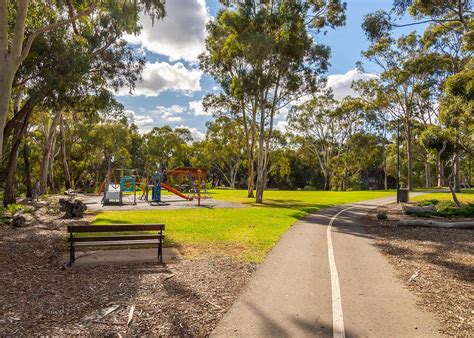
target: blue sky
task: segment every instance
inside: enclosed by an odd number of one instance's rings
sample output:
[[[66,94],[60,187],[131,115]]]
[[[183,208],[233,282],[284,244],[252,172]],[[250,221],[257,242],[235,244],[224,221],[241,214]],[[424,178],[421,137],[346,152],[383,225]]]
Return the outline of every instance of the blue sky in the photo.
[[[144,29],[140,35],[127,37],[128,42],[144,53],[147,63],[143,73],[143,81],[138,84],[132,96],[125,91],[120,91],[116,97],[124,106],[130,120],[135,123],[145,132],[156,126],[170,125],[174,127],[189,127],[195,139],[202,138],[206,130],[205,123],[213,118],[202,110],[201,99],[207,93],[218,90],[212,79],[200,71],[197,64],[197,56],[204,49],[205,29],[206,22],[216,15],[220,5],[217,0],[167,0],[167,18],[153,25],[147,17],[140,18]],[[367,74],[359,74],[354,70],[356,61],[362,61],[361,51],[368,47],[368,42],[361,27],[363,16],[378,9],[390,9],[393,0],[347,0],[347,26],[333,30],[328,30],[326,35],[317,35],[316,41],[330,46],[332,51],[331,66],[328,75],[328,82],[332,87],[336,96],[341,98],[350,93],[350,83],[355,79],[372,77],[378,71],[373,65],[364,64]],[[285,126],[285,119],[283,115],[276,122],[278,126]],[[397,31],[398,35],[410,30]]]

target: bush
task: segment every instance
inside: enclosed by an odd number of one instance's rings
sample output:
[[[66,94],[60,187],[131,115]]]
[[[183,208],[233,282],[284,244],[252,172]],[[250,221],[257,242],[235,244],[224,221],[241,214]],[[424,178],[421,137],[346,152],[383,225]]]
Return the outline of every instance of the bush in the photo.
[[[303,187],[303,191],[315,191],[317,190],[316,187],[309,185],[307,185]]]
[[[437,215],[445,217],[474,217],[474,203],[463,204],[459,209],[453,202],[447,202],[449,203],[442,202],[437,205]]]
[[[474,203],[470,203],[464,204],[459,208],[458,208],[453,201],[441,201],[434,199],[429,200],[425,200],[416,204],[419,206],[436,205],[436,212],[429,214],[433,216],[448,217],[474,217]]]
[[[435,199],[431,199],[429,200],[424,200],[420,202],[417,203],[418,206],[423,206],[434,205],[436,206],[439,202],[439,200]]]
[[[23,210],[23,206],[19,204],[9,204],[7,207],[8,211],[12,216],[19,211],[21,211]]]

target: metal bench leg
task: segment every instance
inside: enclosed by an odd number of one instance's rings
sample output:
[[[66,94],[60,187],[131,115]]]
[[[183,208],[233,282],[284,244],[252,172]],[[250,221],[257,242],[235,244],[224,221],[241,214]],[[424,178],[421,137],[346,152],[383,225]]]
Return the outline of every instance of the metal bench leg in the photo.
[[[70,260],[69,265],[72,265],[75,261],[75,249],[72,243],[70,245]]]
[[[163,254],[162,249],[163,241],[161,237],[160,240],[158,248],[158,256],[160,263],[163,263]]]

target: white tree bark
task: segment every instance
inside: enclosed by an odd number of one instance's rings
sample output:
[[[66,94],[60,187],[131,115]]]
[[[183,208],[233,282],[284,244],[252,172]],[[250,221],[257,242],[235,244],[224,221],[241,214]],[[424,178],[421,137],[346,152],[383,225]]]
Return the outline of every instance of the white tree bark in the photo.
[[[54,149],[53,145],[56,138],[57,128],[62,115],[62,111],[58,111],[54,117],[51,125],[48,131],[43,149],[43,156],[41,162],[39,179],[40,187],[40,195],[47,193],[48,173],[50,167],[51,159],[53,155]]]

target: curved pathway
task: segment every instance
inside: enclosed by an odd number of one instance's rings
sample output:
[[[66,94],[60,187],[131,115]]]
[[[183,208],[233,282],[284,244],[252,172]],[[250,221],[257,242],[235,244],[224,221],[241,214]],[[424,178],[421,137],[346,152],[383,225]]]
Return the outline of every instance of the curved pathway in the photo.
[[[430,314],[423,311],[415,305],[415,297],[396,278],[392,267],[375,247],[362,226],[361,219],[371,208],[395,201],[392,197],[323,209],[304,218],[293,225],[282,237],[258,269],[247,287],[215,329],[212,335],[225,337],[234,336],[334,336],[409,337],[420,336],[433,337],[439,335],[436,321]]]

